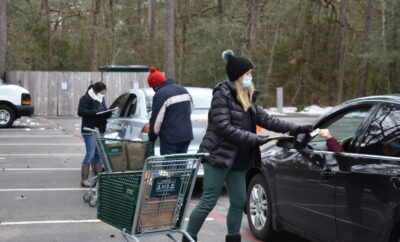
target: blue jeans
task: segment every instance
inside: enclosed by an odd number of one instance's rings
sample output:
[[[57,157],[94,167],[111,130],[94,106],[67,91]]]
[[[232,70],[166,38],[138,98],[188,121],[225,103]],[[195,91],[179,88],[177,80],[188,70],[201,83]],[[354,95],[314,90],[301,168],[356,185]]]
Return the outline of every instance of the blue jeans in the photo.
[[[184,143],[171,144],[160,141],[160,154],[163,155],[174,154],[183,153],[187,153],[190,142],[191,141],[183,142]]]
[[[101,160],[98,151],[96,147],[96,143],[94,137],[90,134],[84,134],[82,135],[85,143],[86,149],[86,154],[82,163],[84,164],[97,163],[101,162]]]

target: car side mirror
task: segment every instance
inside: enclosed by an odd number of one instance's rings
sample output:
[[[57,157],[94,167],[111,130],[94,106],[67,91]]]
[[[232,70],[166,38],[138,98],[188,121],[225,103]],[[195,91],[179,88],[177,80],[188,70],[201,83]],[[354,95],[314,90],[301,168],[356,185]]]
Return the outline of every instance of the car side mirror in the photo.
[[[287,149],[291,149],[294,148],[295,139],[293,138],[289,138],[285,139],[283,139],[277,140],[276,145],[276,146]]]
[[[306,146],[309,136],[310,138],[309,134],[301,133],[297,135],[296,135],[294,139],[294,148],[298,150],[304,150],[302,149],[306,148]]]

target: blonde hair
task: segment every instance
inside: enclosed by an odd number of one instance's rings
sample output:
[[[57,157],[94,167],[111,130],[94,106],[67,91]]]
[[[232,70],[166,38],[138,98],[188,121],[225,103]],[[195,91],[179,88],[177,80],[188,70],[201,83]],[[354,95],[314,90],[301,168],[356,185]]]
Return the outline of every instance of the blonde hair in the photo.
[[[235,87],[236,85],[237,94],[236,98],[242,106],[246,113],[251,106],[252,104],[252,98],[254,90],[254,87],[252,83],[248,88],[244,88],[240,82],[239,79],[235,81],[234,80]]]

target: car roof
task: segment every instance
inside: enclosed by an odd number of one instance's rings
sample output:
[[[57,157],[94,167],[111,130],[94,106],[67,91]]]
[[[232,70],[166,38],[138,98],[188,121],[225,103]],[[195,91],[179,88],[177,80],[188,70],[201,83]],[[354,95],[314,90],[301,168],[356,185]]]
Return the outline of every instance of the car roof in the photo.
[[[379,95],[363,97],[350,100],[343,103],[343,105],[355,104],[360,103],[366,103],[371,102],[369,103],[384,102],[391,102],[400,103],[400,94],[388,94],[386,95]]]
[[[185,85],[186,90],[190,93],[194,93],[195,92],[196,94],[207,93],[211,92],[212,90],[211,88],[199,87],[186,87]],[[146,87],[147,88],[130,89],[129,92],[131,93],[138,89],[143,91],[144,92],[146,96],[153,96],[154,94],[154,90],[152,88]]]
[[[379,95],[363,97],[350,100],[347,101],[334,107],[334,108],[320,116],[319,120],[318,122],[325,119],[332,114],[338,112],[340,112],[345,109],[349,107],[360,105],[373,105],[377,103],[385,102],[392,103],[396,103],[400,104],[400,94],[389,94],[385,95]]]

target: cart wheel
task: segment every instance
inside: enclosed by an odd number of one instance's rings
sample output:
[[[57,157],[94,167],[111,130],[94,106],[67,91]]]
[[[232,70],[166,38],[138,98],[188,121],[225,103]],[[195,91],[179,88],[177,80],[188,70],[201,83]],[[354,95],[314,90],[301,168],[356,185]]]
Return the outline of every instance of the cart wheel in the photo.
[[[91,200],[91,193],[89,192],[85,193],[83,196],[83,200],[86,202],[90,202]]]
[[[96,207],[97,205],[97,200],[95,199],[93,199],[89,201],[89,206],[92,207]]]

